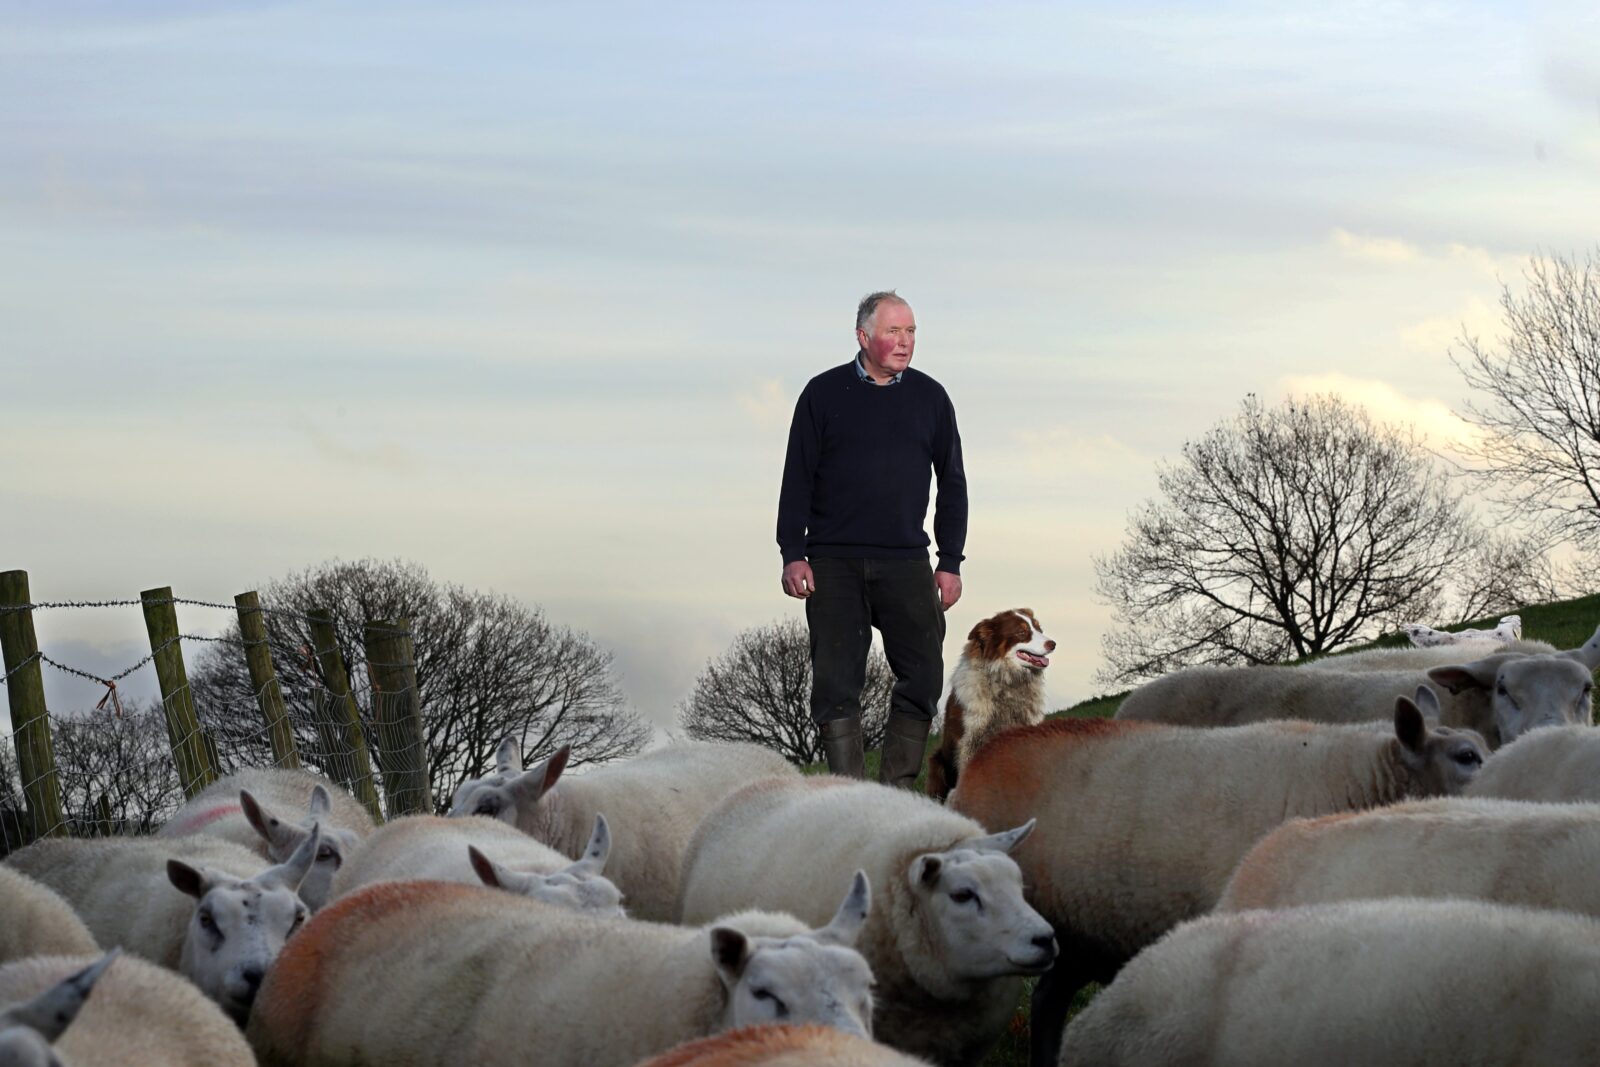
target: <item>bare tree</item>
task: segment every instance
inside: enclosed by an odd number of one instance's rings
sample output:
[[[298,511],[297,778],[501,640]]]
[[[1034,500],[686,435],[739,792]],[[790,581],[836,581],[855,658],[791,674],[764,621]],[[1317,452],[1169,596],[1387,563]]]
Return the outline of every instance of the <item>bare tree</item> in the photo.
[[[1503,286],[1501,304],[1506,334],[1493,346],[1465,337],[1451,356],[1469,384],[1488,395],[1484,402],[1466,404],[1465,417],[1484,431],[1481,438],[1462,447],[1483,465],[1474,472],[1518,523],[1535,522],[1545,536],[1570,540],[1587,551],[1600,550],[1600,260],[1591,254],[1581,262],[1559,256],[1534,258],[1525,273],[1526,291],[1520,296]]]
[[[1429,618],[1442,601],[1447,574],[1478,537],[1461,501],[1410,432],[1372,424],[1365,411],[1329,394],[1268,409],[1251,394],[1236,415],[1184,446],[1182,461],[1158,468],[1160,498],[1146,502],[1132,517],[1124,542],[1112,556],[1095,558],[1098,594],[1112,605],[1118,626],[1101,640],[1107,663],[1097,677],[1107,684],[1127,683],[1187,665],[1265,663],[1334,649],[1412,617]]]
[[[266,585],[259,592],[267,614],[268,639],[303,758],[314,767],[327,768],[338,742],[317,729],[325,693],[301,615],[316,608],[330,612],[365,725],[371,726],[371,707],[362,630],[366,621],[410,618],[432,797],[439,808],[446,808],[456,783],[492,768],[494,748],[506,734],[520,738],[527,759],[537,759],[569,743],[574,766],[637,753],[649,741],[649,726],[624,704],[609,655],[586,635],[549,622],[541,610],[500,595],[470,591],[433,580],[422,567],[405,561],[328,562]],[[225,768],[270,763],[271,752],[234,624],[219,643],[208,647],[189,674],[198,709]],[[369,728],[369,745],[378,740]]]
[[[82,716],[54,718],[51,725],[64,814],[75,837],[107,833],[150,833],[181,805],[183,797],[170,746],[160,700],[118,716],[109,711],[95,711]]]
[[[1552,559],[1549,549],[1533,535],[1485,536],[1452,573],[1452,613],[1459,624],[1513,613],[1528,605],[1553,602],[1580,593],[1571,575]]]
[[[810,717],[811,670],[808,631],[801,621],[790,619],[741,631],[726,652],[710,661],[696,680],[692,693],[679,707],[679,719],[689,737],[705,740],[751,742],[769,747],[795,764],[810,764],[824,759],[817,730]],[[862,696],[864,741],[868,749],[881,746],[894,677],[882,653],[875,648],[869,653],[866,682]]]

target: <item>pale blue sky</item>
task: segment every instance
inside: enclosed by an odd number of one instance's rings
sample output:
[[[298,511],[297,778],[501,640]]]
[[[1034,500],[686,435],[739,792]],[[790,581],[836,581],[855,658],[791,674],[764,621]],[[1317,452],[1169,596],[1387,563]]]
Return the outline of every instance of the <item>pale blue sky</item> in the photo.
[[[962,424],[973,494],[966,598],[951,614],[950,658],[975,619],[1007,606],[1032,605],[1065,649],[1050,672],[1055,703],[1088,696],[1108,609],[1093,601],[1091,557],[1115,548],[1126,513],[1153,490],[1155,464],[1255,393],[1334,387],[1445,442],[1464,389],[1445,352],[1462,327],[1492,333],[1499,277],[1514,282],[1528,253],[1590,249],[1600,237],[1600,37],[1593,8],[1499,4],[928,4],[680,5],[52,3],[0,3],[0,410],[11,443],[0,456],[0,567],[29,569],[37,598],[131,596],[151,585],[216,600],[330,557],[406,556],[447,580],[525,597],[614,650],[630,700],[663,725],[702,664],[741,628],[800,611],[779,592],[773,521],[788,411],[807,377],[850,356],[853,304],[866,290],[897,285],[922,325],[916,365],[947,384]],[[143,652],[137,612],[40,617],[41,640],[112,668]],[[201,612],[182,621],[196,631],[222,622]]]

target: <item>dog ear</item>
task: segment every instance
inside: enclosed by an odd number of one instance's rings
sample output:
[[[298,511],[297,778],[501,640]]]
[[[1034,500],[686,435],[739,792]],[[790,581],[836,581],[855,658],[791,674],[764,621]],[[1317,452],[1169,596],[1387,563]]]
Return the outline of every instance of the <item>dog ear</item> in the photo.
[[[968,640],[977,643],[981,646],[986,645],[992,637],[994,630],[993,620],[986,618],[977,623],[968,634]]]

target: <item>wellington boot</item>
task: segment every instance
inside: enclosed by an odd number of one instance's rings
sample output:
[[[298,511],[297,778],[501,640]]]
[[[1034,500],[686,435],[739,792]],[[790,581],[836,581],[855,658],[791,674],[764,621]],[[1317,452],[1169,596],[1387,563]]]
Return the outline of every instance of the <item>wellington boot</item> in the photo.
[[[839,718],[822,723],[819,727],[819,733],[830,773],[840,776],[861,779],[865,777],[863,734],[859,718]]]
[[[922,767],[931,721],[892,711],[886,725],[881,755],[879,779],[882,784],[913,790]]]

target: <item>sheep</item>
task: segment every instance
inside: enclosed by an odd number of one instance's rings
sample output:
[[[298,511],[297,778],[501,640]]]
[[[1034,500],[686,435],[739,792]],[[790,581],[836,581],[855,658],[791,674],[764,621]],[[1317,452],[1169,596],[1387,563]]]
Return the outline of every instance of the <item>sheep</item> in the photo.
[[[557,905],[600,914],[622,916],[621,894],[603,872],[610,849],[610,831],[604,816],[596,815],[594,829],[582,858],[575,862],[508,825],[480,816],[452,819],[425,815],[395,819],[369,837],[352,861],[342,868],[335,881],[334,896],[343,896],[363,886],[382,881],[433,880],[488,885]]]
[[[0,866],[0,964],[36,955],[87,955],[99,951],[94,938],[71,906],[50,888],[9,867]]]
[[[1291,820],[1264,836],[1241,861],[1216,905],[1217,912],[1389,897],[1455,897],[1600,915],[1600,805],[1450,798],[1400,804],[1367,812]]]
[[[1193,668],[1173,672],[1136,689],[1120,705],[1115,718],[1201,726],[1226,726],[1271,719],[1300,719],[1330,723],[1367,721],[1384,718],[1398,696],[1411,696],[1418,685],[1428,685],[1441,700],[1441,724],[1473,730],[1497,747],[1538,726],[1592,721],[1592,671],[1600,666],[1600,633],[1600,628],[1580,649],[1541,655],[1500,653],[1465,663],[1414,670],[1339,671],[1332,668],[1309,670],[1295,667]]]
[[[1477,735],[1429,725],[1412,699],[1394,701],[1392,730],[1286,721],[1211,730],[1101,719],[1057,720],[1006,732],[978,752],[951,797],[950,806],[992,829],[1036,817],[1043,829],[1015,853],[1033,904],[1053,925],[1061,944],[1061,960],[1035,987],[1032,1010],[1034,1061],[1048,1063],[1071,997],[1086,981],[1108,981],[1122,964],[1177,923],[1211,909],[1239,861],[1260,836],[1293,816],[1315,816],[1388,804],[1402,799],[1459,793],[1484,762],[1485,747]]]
[[[255,1059],[238,1027],[188,981],[153,964],[114,950],[103,956],[39,956],[0,966],[0,1005],[31,998],[0,1011],[0,1063],[15,1067],[116,1065],[120,1067],[254,1067]],[[35,1058],[12,1058],[25,1046]]]
[[[336,873],[375,826],[368,810],[346,791],[307,770],[275,768],[244,769],[216,781],[187,801],[156,834],[162,838],[200,833],[222,838],[251,849],[274,863],[283,863],[295,850],[314,826],[321,827],[323,842],[314,867],[301,887],[300,896],[314,910],[326,903]],[[296,824],[289,815],[297,811],[308,811],[307,818]]]
[[[1531,639],[1524,639],[1502,644],[1480,640],[1428,647],[1403,647],[1370,649],[1359,652],[1333,654],[1297,665],[1298,669],[1348,672],[1393,671],[1425,671],[1433,667],[1455,665],[1500,654],[1545,655],[1555,654],[1558,650],[1548,642]]]
[[[1565,1067],[1600,1062],[1600,922],[1585,916],[1476,902],[1396,899],[1212,915],[1183,925],[1137,958],[1065,1028],[1058,1067],[1143,1067],[1154,1064],[1230,1067],[1343,1067],[1350,1064],[1471,1064],[1475,1067]]]
[[[1488,630],[1477,628],[1450,632],[1438,630],[1419,623],[1404,624],[1401,628],[1415,647],[1431,647],[1446,646],[1465,642],[1486,641],[1498,644],[1507,644],[1520,640],[1522,636],[1522,623],[1520,615],[1509,615],[1501,618],[1495,628]]]
[[[764,1025],[746,1028],[693,1041],[642,1063],[638,1067],[927,1067],[926,1061],[910,1057],[886,1046],[823,1026]]]
[[[975,1063],[998,1038],[1013,1015],[1023,976],[1042,973],[1056,956],[1050,926],[1023,901],[1021,873],[1007,853],[1032,830],[1032,823],[989,836],[978,824],[923,796],[869,782],[825,777],[768,779],[736,792],[704,818],[685,859],[680,918],[696,923],[726,911],[753,906],[782,908],[810,922],[822,919],[829,888],[856,864],[864,864],[877,890],[861,946],[876,978],[875,1035],[892,1047],[942,1063]]]
[[[310,913],[295,891],[309,871],[321,841],[315,828],[285,864],[270,867],[259,855],[231,842],[202,835],[174,839],[42,840],[8,857],[6,863],[52,888],[73,906],[100,944],[118,946],[183,974],[238,1020],[247,1016],[263,975],[284,944]]]
[[[464,783],[457,791],[450,816],[487,815],[512,825],[567,856],[580,853],[597,815],[603,812],[620,829],[613,846],[609,877],[622,892],[632,915],[642,919],[666,921],[673,919],[684,852],[700,819],[726,795],[752,781],[773,775],[799,776],[797,771],[778,754],[754,744],[676,744],[577,777],[561,778],[571,750],[566,746],[532,769],[523,773],[514,742],[508,738],[500,747],[496,763],[505,769],[490,778]]]
[[[791,916],[750,911],[695,929],[625,919],[596,918],[478,887],[436,882],[382,883],[337,899],[291,941],[267,978],[246,1032],[263,1063],[308,1067],[356,1063],[403,1063],[416,1067],[470,1063],[487,1067],[535,1062],[625,1067],[691,1039],[722,1030],[769,1021],[822,1022],[864,1037],[869,1035],[872,996],[869,966],[853,946],[872,898],[865,875],[859,871],[829,924],[812,931]]]
[[[1600,732],[1591,726],[1545,727],[1525,734],[1496,753],[1465,791],[1471,796],[1547,802],[1600,802]]]

